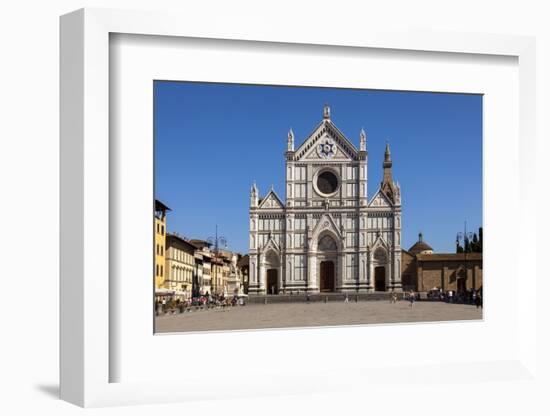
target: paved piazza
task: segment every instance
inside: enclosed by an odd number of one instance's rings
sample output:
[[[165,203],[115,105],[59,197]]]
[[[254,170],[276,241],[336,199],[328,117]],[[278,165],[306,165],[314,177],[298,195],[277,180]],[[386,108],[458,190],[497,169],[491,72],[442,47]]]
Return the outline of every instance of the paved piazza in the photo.
[[[156,331],[162,333],[173,332],[256,329],[294,327],[302,327],[391,323],[462,320],[475,320],[482,319],[482,309],[471,305],[449,304],[442,302],[416,302],[412,308],[407,301],[399,301],[395,304],[391,304],[387,301],[333,302],[320,302],[304,303],[254,304],[232,307],[225,310],[202,310],[162,316],[156,318]]]

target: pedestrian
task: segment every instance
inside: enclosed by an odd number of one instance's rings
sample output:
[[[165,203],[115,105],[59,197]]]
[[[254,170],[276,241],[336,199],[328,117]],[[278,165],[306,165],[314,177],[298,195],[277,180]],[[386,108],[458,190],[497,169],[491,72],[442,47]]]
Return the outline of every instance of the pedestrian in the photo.
[[[347,303],[349,302],[348,294],[346,292],[344,302]]]
[[[479,309],[481,307],[482,303],[481,297],[479,293],[477,293],[477,296],[476,294],[475,299],[476,309]]]
[[[413,290],[411,290],[409,296],[410,307],[414,307],[413,306],[415,299],[415,294]]]

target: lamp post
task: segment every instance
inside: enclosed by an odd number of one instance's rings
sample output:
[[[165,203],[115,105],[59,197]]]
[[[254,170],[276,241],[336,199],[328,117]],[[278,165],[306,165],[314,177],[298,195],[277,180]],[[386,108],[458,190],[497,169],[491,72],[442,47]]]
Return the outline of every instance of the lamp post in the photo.
[[[226,238],[222,236],[218,236],[218,226],[216,225],[215,231],[215,235],[213,238],[212,236],[207,239],[208,244],[214,246],[214,251],[215,265],[215,273],[214,280],[216,284],[216,290],[218,289],[217,284],[218,271],[219,249],[220,245],[226,248],[227,246],[227,242]]]
[[[464,225],[464,232],[458,232],[456,240],[457,246],[462,241],[464,249],[464,267],[465,273],[464,277],[465,281],[464,285],[464,289],[466,288],[467,276],[467,252],[469,243],[472,239],[474,234],[467,231],[467,223],[465,220]],[[457,293],[458,291],[458,276],[457,278]]]

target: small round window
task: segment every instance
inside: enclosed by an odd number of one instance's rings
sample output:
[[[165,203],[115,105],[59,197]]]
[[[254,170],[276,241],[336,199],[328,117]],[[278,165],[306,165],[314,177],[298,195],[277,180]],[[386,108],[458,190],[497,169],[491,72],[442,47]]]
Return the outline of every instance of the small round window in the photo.
[[[327,195],[334,193],[338,187],[338,178],[333,172],[329,171],[324,171],[318,175],[317,180],[317,187],[320,192]]]

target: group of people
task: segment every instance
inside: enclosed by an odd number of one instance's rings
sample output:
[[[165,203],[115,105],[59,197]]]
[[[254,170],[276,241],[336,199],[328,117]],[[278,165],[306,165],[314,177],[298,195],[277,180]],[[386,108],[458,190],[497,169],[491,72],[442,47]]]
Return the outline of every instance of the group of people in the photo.
[[[403,299],[409,301],[409,305],[411,308],[414,304],[414,302],[420,299],[420,294],[413,291],[413,290],[409,290],[411,291],[403,292]],[[392,290],[390,294],[390,298],[389,299],[390,303],[397,303],[398,297],[398,293]]]
[[[155,305],[155,309],[158,315],[160,313],[175,312],[179,311],[181,313],[192,310],[192,308],[199,309],[224,308],[231,306],[236,306],[237,304],[244,306],[245,304],[244,299],[240,298],[236,295],[229,297],[222,294],[209,294],[208,292],[205,294],[201,294],[197,296],[186,299],[170,299],[162,298],[162,300],[156,300]]]
[[[434,300],[438,300],[443,301],[449,303],[463,303],[475,305],[478,309],[483,306],[482,297],[482,289],[475,290],[471,288],[466,291],[459,292],[451,290],[444,291],[440,288],[432,288],[427,294],[428,299]]]

